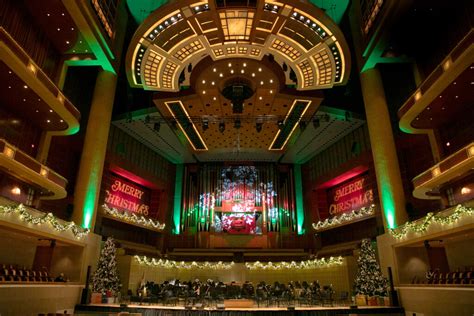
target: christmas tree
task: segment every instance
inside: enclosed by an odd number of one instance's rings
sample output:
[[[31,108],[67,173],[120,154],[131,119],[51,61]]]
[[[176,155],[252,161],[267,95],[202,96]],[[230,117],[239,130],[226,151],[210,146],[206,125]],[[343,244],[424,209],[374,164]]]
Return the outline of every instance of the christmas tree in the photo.
[[[113,239],[109,237],[106,241],[102,250],[100,256],[97,269],[94,273],[92,277],[92,291],[95,292],[104,294],[108,291],[110,291],[111,295],[114,296],[120,291],[121,285],[118,273],[117,267],[116,254],[116,250],[115,245]]]
[[[360,254],[358,261],[358,272],[354,284],[355,293],[358,294],[372,296],[387,296],[388,292],[388,281],[382,274],[379,265],[376,260],[375,251],[371,244],[370,239],[363,239]]]

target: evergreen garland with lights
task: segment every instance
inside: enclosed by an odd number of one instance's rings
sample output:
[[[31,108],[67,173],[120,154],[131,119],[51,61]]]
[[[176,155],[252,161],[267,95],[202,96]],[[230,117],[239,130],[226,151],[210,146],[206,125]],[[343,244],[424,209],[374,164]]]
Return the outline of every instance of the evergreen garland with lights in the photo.
[[[370,239],[364,239],[362,242],[360,254],[358,261],[358,271],[355,279],[354,286],[355,293],[360,295],[377,296],[388,296],[388,280],[382,275],[380,267],[376,260],[375,249],[372,247]]]
[[[121,287],[121,285],[117,269],[116,252],[115,244],[113,239],[109,237],[104,244],[104,246],[101,251],[97,269],[94,273],[92,277],[92,291],[98,293],[102,293],[103,295],[110,291],[113,296],[117,295]]]

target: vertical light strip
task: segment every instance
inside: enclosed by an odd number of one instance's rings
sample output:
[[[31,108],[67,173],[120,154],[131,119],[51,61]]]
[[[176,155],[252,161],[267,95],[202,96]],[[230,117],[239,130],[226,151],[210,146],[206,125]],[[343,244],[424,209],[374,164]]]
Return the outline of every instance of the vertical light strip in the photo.
[[[180,228],[181,210],[182,192],[182,188],[184,165],[182,164],[177,164],[176,167],[175,191],[174,198],[174,202],[173,221],[174,227],[172,233],[176,235],[180,233]]]
[[[302,186],[301,165],[299,164],[294,164],[294,172],[295,188],[296,204],[297,226],[297,234],[300,235],[304,234],[304,214]]]

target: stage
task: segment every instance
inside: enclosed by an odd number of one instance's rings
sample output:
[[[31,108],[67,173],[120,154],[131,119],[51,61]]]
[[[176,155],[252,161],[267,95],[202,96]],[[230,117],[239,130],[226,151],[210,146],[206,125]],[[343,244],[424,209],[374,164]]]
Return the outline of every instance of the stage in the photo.
[[[286,307],[269,307],[237,308],[226,308],[221,310],[214,307],[208,307],[197,309],[188,309],[183,306],[144,305],[130,304],[125,307],[115,304],[91,304],[87,305],[76,305],[75,311],[75,315],[113,315],[121,312],[138,313],[144,316],[169,316],[205,315],[228,316],[247,316],[256,314],[260,316],[267,315],[281,315],[285,316],[302,315],[326,316],[349,315],[379,315],[404,316],[404,309],[400,307],[368,306],[363,306],[356,308],[351,308],[347,306],[329,306],[325,307],[317,306],[306,307],[302,306],[296,306],[293,310]]]

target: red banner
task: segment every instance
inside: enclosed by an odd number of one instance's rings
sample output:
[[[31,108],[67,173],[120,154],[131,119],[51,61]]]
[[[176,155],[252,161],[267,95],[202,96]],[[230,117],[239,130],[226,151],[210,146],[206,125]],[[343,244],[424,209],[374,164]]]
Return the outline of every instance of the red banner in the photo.
[[[124,211],[138,215],[148,216],[150,211],[150,190],[137,185],[123,178],[114,176],[111,175],[111,184],[105,188],[105,196],[104,203],[108,205],[109,207]]]
[[[374,198],[372,188],[368,186],[368,177],[357,177],[341,184],[328,190],[329,217],[337,216],[343,213],[347,213],[353,210],[357,210],[363,207],[368,207],[373,204]]]

